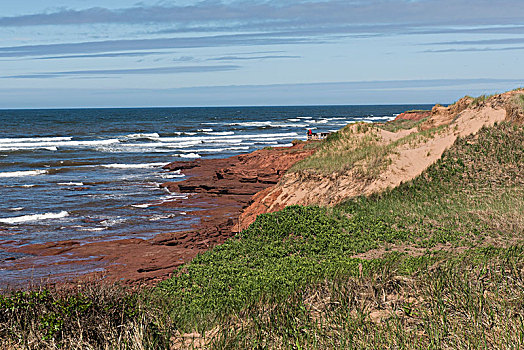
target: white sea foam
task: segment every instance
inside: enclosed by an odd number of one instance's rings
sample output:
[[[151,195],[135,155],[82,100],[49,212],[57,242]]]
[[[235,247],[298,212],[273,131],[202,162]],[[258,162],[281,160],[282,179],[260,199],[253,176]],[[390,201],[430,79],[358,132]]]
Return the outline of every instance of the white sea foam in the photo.
[[[200,144],[204,142],[203,140],[196,140],[192,141],[186,141],[167,143],[163,143],[159,145],[159,147],[174,148],[186,148],[195,146]]]
[[[229,147],[224,150],[228,150],[226,151],[234,150],[248,150],[251,148],[248,146],[239,146],[237,147]]]
[[[197,145],[202,143],[206,138],[193,139],[180,137],[181,138],[163,138],[158,140],[161,142],[149,143],[137,143],[121,144],[117,146],[114,146],[114,149],[131,150],[134,148],[144,149],[147,148],[163,148],[161,147],[170,148],[185,148]]]
[[[103,231],[108,229],[108,227],[96,227],[92,228],[86,227],[81,227],[81,226],[77,228],[78,231],[82,231],[95,232]]]
[[[168,202],[178,199],[188,199],[187,195],[181,194],[170,194],[162,200],[159,204],[167,203]]]
[[[162,173],[164,174],[160,174],[160,178],[161,177],[165,179],[180,178],[185,177],[185,175],[184,174],[168,173]]]
[[[82,182],[59,182],[61,183],[57,183],[57,185],[62,186],[82,186],[85,184]]]
[[[7,143],[17,143],[36,142],[51,142],[64,141],[68,141],[72,140],[72,137],[41,137],[39,138],[0,138],[0,144]]]
[[[284,128],[289,127],[294,127],[301,128],[306,127],[310,124],[306,124],[288,123],[284,123],[282,124],[273,124],[272,126],[276,127],[280,127]]]
[[[35,176],[38,175],[46,174],[48,172],[45,170],[31,170],[29,171],[22,171],[4,172],[0,172],[0,178],[15,177]]]
[[[157,133],[137,133],[135,134],[130,134],[123,137],[126,139],[157,139],[161,136]]]
[[[99,223],[105,227],[109,227],[113,226],[126,222],[127,220],[126,218],[118,217],[114,217],[116,218],[106,219],[104,220]]]
[[[196,131],[201,132],[211,132],[214,130],[211,128],[205,128],[203,129],[199,129]]]
[[[109,164],[101,165],[101,167],[106,168],[112,168],[125,169],[130,168],[134,169],[143,168],[149,168],[160,167],[166,165],[166,163],[146,163],[142,164]]]
[[[232,135],[236,134],[232,131],[226,131],[222,132],[206,132],[206,134],[216,136],[223,136]]]
[[[365,120],[370,121],[383,120],[389,120],[393,117],[387,116],[379,116],[375,117],[373,116],[369,116],[371,117],[366,117],[361,120]]]
[[[48,147],[42,147],[38,146],[34,147],[35,146],[27,147],[23,147],[19,146],[17,147],[0,147],[0,151],[8,151],[33,150],[43,150],[56,151],[59,149],[58,148],[54,146]]]
[[[0,147],[4,146],[11,147],[29,148],[32,147],[66,147],[87,146],[108,145],[121,142],[117,139],[108,139],[106,140],[101,140],[79,141],[53,141],[31,142],[18,142],[0,143]]]
[[[119,143],[120,141],[117,139],[107,139],[105,140],[74,141],[66,140],[59,141],[23,142],[12,142],[0,143],[0,149],[5,150],[10,149],[8,150],[40,149],[57,150],[57,147],[86,147],[107,145]]]
[[[132,207],[144,209],[149,207],[155,204],[134,204],[130,206],[132,206]]]
[[[236,135],[228,135],[212,137],[208,136],[184,137],[162,137],[157,140],[161,143],[145,144],[136,144],[138,146],[143,146],[141,147],[150,146],[162,147],[169,146],[167,147],[176,146],[189,146],[196,145],[200,143],[210,143],[233,142],[239,142],[243,140],[247,140],[263,138],[275,138],[279,139],[284,138],[297,136],[297,132],[289,132],[285,133],[252,134]],[[128,144],[125,146],[134,146],[134,144]],[[225,141],[230,140],[232,141]]]
[[[176,214],[169,214],[167,215],[156,215],[149,218],[149,221],[157,221],[159,220],[172,218],[176,217]]]
[[[0,222],[10,224],[15,224],[27,222],[42,221],[42,220],[53,219],[63,218],[69,216],[69,213],[66,211],[62,211],[58,213],[52,213],[38,214],[19,216],[20,217],[4,218],[0,219]]]
[[[10,208],[7,210],[12,211],[20,211],[24,210],[24,207],[16,207],[14,208]]]
[[[261,122],[238,122],[226,124],[229,126],[240,126],[251,127],[249,126],[256,127],[271,126],[272,122],[270,121],[265,121]]]
[[[174,155],[175,157],[186,158],[198,158],[202,157],[198,154],[194,153],[189,153],[187,154],[178,154]]]

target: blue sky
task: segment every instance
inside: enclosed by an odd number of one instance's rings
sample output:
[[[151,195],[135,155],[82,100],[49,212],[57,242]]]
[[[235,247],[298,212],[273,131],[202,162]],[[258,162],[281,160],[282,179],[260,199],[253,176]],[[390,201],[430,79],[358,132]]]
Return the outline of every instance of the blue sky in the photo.
[[[0,108],[178,106],[339,104],[449,103],[466,94],[474,95],[503,91],[524,85],[524,2],[520,0],[292,0],[225,1],[217,0],[194,1],[186,0],[102,1],[98,0],[1,0],[0,9]]]

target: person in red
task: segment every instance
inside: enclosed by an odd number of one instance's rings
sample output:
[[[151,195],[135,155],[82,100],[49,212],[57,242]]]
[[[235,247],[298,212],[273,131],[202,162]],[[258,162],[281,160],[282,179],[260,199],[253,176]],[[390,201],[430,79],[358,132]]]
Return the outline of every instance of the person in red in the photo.
[[[309,139],[310,138],[312,137],[312,131],[310,128],[307,133]]]

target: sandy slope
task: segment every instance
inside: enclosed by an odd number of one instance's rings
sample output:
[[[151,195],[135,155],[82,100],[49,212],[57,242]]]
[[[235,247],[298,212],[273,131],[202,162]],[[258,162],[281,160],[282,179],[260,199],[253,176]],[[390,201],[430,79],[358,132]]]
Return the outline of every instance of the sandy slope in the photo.
[[[255,195],[250,206],[245,209],[241,217],[241,225],[244,229],[261,213],[272,212],[293,204],[308,205],[334,205],[350,197],[372,194],[410,180],[422,173],[425,169],[440,158],[445,150],[451,146],[459,136],[474,134],[484,126],[491,126],[495,123],[507,120],[522,121],[522,110],[513,108],[515,95],[524,93],[515,91],[495,96],[478,104],[472,104],[473,99],[467,97],[448,107],[434,106],[431,115],[420,127],[394,133],[375,128],[373,132],[378,132],[382,143],[391,143],[413,133],[411,142],[399,144],[390,155],[390,163],[385,171],[381,172],[379,176],[373,179],[363,178],[354,170],[327,175],[305,170],[284,175],[278,184]]]

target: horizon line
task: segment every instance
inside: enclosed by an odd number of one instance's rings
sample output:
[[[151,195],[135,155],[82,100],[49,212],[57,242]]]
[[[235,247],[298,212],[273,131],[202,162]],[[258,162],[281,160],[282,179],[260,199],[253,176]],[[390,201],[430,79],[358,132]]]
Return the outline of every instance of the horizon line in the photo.
[[[405,106],[410,105],[429,106],[433,106],[436,104],[446,105],[449,103],[434,102],[436,103],[394,103],[372,104],[319,104],[301,105],[297,104],[287,105],[221,105],[199,106],[193,106],[189,105],[183,106],[144,106],[122,107],[96,107],[98,106],[90,107],[53,107],[31,108],[0,108],[0,111],[23,110],[74,110],[97,109],[151,109],[182,108],[193,108],[197,109],[214,108],[266,108],[289,107],[329,107],[364,106]]]

